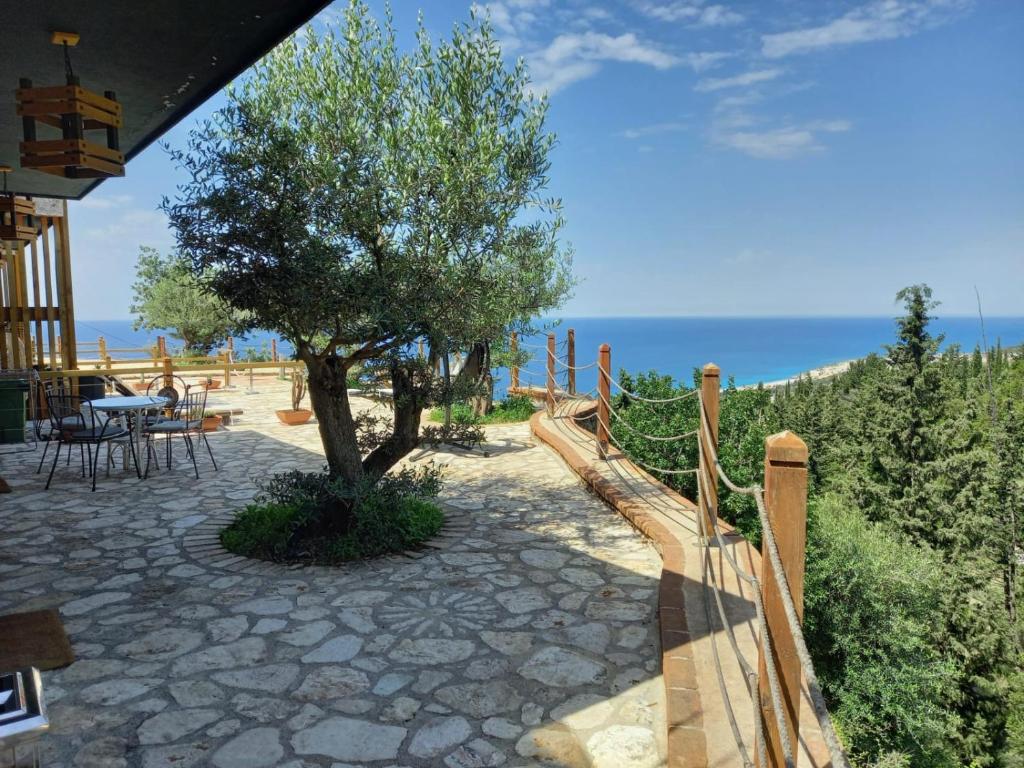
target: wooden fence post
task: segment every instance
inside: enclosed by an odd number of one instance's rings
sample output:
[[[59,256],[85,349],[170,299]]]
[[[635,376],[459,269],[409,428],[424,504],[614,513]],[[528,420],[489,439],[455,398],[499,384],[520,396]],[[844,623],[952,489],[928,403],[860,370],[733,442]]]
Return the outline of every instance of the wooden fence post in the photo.
[[[173,366],[172,359],[168,356],[163,356],[163,367],[164,387],[174,387],[173,374]]]
[[[606,343],[599,346],[598,361],[598,417],[596,435],[599,454],[601,458],[607,459],[609,447],[610,424],[609,426],[611,392],[610,387],[610,346]]]
[[[105,355],[104,358],[105,366],[108,371],[112,369],[112,359],[110,355]]]
[[[510,338],[510,351],[512,362],[510,369],[510,382],[512,390],[518,390],[519,386],[519,368],[517,360],[518,350],[518,337],[517,333],[513,331]]]
[[[798,617],[802,624],[806,537],[807,475],[808,448],[796,434],[786,431],[765,439],[765,507]],[[772,644],[790,744],[798,750],[801,668],[767,549],[762,544],[762,570],[761,577],[765,614],[765,630]],[[771,768],[785,767],[784,754],[773,707],[766,667],[767,659],[762,646],[759,656],[759,698],[765,725],[767,759]]]
[[[107,358],[107,347],[105,339],[103,336],[98,336],[98,356],[100,360]]]
[[[278,357],[277,342],[276,338],[271,338],[271,358],[272,362],[278,362]]]
[[[567,332],[567,387],[569,395],[576,395],[576,372],[575,367],[576,363],[575,350],[575,334],[574,329],[569,328]]]
[[[166,337],[162,335],[158,337],[158,341],[160,349],[160,357],[167,357],[168,355],[167,350]]]
[[[719,439],[720,383],[720,368],[712,363],[707,363],[702,370],[701,389],[701,400],[703,404],[703,413],[698,440],[703,475],[702,482],[698,490],[699,507],[704,518],[705,529],[708,539],[713,538],[713,527],[716,523],[718,507],[718,473],[713,458],[717,456]],[[704,419],[706,420],[710,437],[706,435]]]
[[[234,361],[234,341],[232,336],[227,337],[227,353],[229,356],[229,360]]]
[[[232,354],[229,346],[229,350],[222,353],[224,368],[224,386],[227,387],[231,385],[231,368]]]
[[[548,416],[554,416],[555,382],[555,334],[552,332],[547,334],[547,369],[546,392],[546,405]]]

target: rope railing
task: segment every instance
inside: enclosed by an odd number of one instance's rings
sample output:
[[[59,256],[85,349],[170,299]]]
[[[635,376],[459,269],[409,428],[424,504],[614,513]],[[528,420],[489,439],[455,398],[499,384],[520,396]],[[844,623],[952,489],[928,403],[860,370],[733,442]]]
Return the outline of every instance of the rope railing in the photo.
[[[664,494],[664,487],[644,471],[663,476],[696,475],[698,495],[696,534],[701,547],[702,582],[706,596],[704,610],[709,629],[721,626],[753,706],[754,760],[727,687],[716,631],[709,631],[712,655],[726,713],[744,768],[776,765],[796,768],[798,724],[790,721],[791,713],[786,701],[800,695],[799,679],[802,675],[816,721],[834,768],[849,768],[849,762],[832,722],[802,630],[800,617],[771,517],[780,513],[774,505],[771,514],[761,485],[741,486],[728,476],[720,462],[717,441],[719,372],[716,366],[706,366],[703,388],[696,387],[670,397],[650,398],[629,390],[611,377],[610,350],[603,344],[598,360],[577,366],[570,335],[570,362],[553,342],[545,349],[548,411],[556,428],[578,444],[594,447],[594,438],[589,436],[596,419],[597,454],[634,495],[661,514],[679,517],[686,511]],[[737,544],[719,527],[717,489],[719,479],[730,492],[753,498],[762,530],[762,575],[753,574],[739,562],[732,548]],[[651,434],[634,425],[619,407],[628,400],[655,405],[677,403],[696,396],[699,414],[697,429],[670,435]],[[657,466],[632,457],[611,428],[614,424],[639,440],[662,445],[697,438],[698,467],[689,468]],[[760,672],[744,654],[722,595],[725,567],[737,577],[741,595],[753,603],[752,631],[757,638]],[[794,440],[803,452],[803,462],[765,461],[766,480],[771,469],[775,484],[795,488],[800,484],[784,475],[794,467],[806,471],[806,449],[801,440],[785,433],[766,440],[766,450],[791,450]],[[573,372],[597,367],[599,386],[581,395],[553,391],[553,385]],[[573,401],[596,401],[597,410],[578,416]],[[778,600],[768,616],[765,579]],[[606,448],[613,445],[628,462],[619,462]],[[805,479],[799,508],[805,517],[806,492]],[[612,386],[621,394],[622,403],[611,396]],[[783,504],[776,489],[771,504]],[[796,573],[797,585],[802,579],[802,560]],[[659,492],[646,492],[635,483],[646,486]],[[777,636],[783,643],[784,653],[777,648]],[[720,552],[718,567],[712,553]],[[785,661],[795,653],[795,664]]]

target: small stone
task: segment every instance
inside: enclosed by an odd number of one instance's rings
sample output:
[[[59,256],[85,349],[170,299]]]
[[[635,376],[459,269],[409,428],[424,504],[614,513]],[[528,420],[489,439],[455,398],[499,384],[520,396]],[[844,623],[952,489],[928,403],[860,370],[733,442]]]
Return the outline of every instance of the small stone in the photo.
[[[472,733],[472,729],[467,721],[461,717],[451,717],[447,718],[435,718],[423,726],[414,736],[408,748],[410,754],[422,758],[431,758],[442,754],[469,738]]]
[[[597,573],[588,569],[570,567],[559,570],[559,575],[566,581],[574,585],[585,588],[595,588],[604,584],[605,580]]]
[[[102,681],[86,687],[79,694],[79,698],[86,703],[107,706],[116,706],[147,693],[157,687],[162,681],[155,679],[116,679],[108,681]]]
[[[323,717],[325,714],[324,710],[312,704],[305,704],[297,715],[288,720],[288,727],[294,730],[299,730],[307,728]]]
[[[281,634],[278,639],[293,646],[304,647],[315,645],[335,629],[336,625],[332,622],[323,620],[310,622],[297,627]]]
[[[232,698],[232,705],[239,714],[262,723],[268,723],[284,719],[293,715],[297,705],[288,699],[269,697],[261,697],[246,693],[241,693]]]
[[[251,634],[262,635],[269,634],[280,630],[287,626],[287,621],[282,619],[266,618],[260,618],[251,630]]]
[[[438,690],[435,694],[437,700],[459,711],[478,719],[517,710],[524,701],[515,689],[502,679],[483,683],[471,683],[446,687]]]
[[[64,604],[60,609],[61,614],[70,617],[83,615],[103,606],[122,601],[130,597],[132,593],[121,591],[114,591],[110,592],[99,592]]]
[[[389,657],[400,662],[424,665],[434,665],[454,663],[462,661],[472,655],[475,650],[474,644],[468,640],[455,640],[443,638],[404,639],[390,651]]]
[[[389,696],[404,687],[414,679],[411,675],[396,673],[388,673],[380,678],[372,691],[375,694],[381,696]]]
[[[304,655],[301,659],[303,663],[336,663],[348,661],[358,654],[363,644],[362,638],[354,635],[342,635],[328,641],[318,648]]]
[[[429,693],[452,678],[451,673],[438,670],[426,670],[421,672],[417,681],[413,687],[413,691],[420,693]]]
[[[277,728],[260,727],[243,732],[217,750],[212,759],[212,764],[218,768],[270,768],[277,765],[285,752],[280,742],[280,734]]]
[[[521,712],[521,718],[523,723],[527,726],[534,726],[539,724],[542,719],[544,711],[540,705],[531,702],[523,705]]]
[[[142,723],[137,730],[137,734],[140,744],[160,744],[175,741],[219,719],[223,715],[219,710],[205,709],[184,709],[160,713]]]
[[[262,666],[224,672],[215,673],[212,677],[216,681],[227,686],[275,693],[283,693],[295,680],[300,672],[297,664],[271,664]]]
[[[217,723],[206,731],[206,735],[212,738],[221,738],[235,734],[241,727],[241,721],[238,719],[229,719]]]
[[[520,675],[529,679],[535,680],[549,686],[570,687],[600,682],[607,674],[604,666],[584,656],[557,646],[549,646],[536,653],[518,669]]]
[[[384,709],[381,714],[381,720],[391,722],[406,722],[413,719],[421,706],[420,702],[414,699],[407,697],[398,697],[389,703]]]
[[[555,569],[560,568],[565,565],[569,558],[568,554],[554,550],[526,549],[520,552],[520,559],[528,565],[539,568],[546,569]]]
[[[292,736],[291,743],[295,752],[301,755],[324,755],[338,760],[364,762],[396,759],[401,745],[407,734],[407,729],[395,726],[383,725],[342,717],[331,717],[310,728],[299,731]]]
[[[498,594],[495,598],[510,612],[516,614],[526,613],[541,609],[550,607],[551,602],[542,590],[537,587],[525,587],[520,589]]]
[[[517,738],[522,732],[523,728],[507,719],[499,717],[491,717],[483,722],[482,727],[484,734],[500,739],[509,740]]]
[[[506,754],[484,739],[475,739],[456,749],[453,753],[446,757],[444,762],[447,768],[492,768],[502,765],[507,759]]]
[[[529,651],[533,641],[533,634],[525,632],[502,632],[482,631],[479,636],[490,647],[506,655],[520,655]]]
[[[650,729],[637,726],[615,725],[591,735],[587,742],[587,751],[591,759],[593,768],[656,768],[663,764],[659,755],[655,735]]]
[[[248,628],[249,624],[248,618],[244,616],[234,616],[215,620],[208,622],[207,628],[213,641],[217,643],[231,642],[238,639],[245,633]]]
[[[335,666],[325,666],[315,670],[306,677],[300,687],[294,692],[293,697],[302,701],[321,701],[348,696],[369,689],[369,680],[364,673],[347,667]]]
[[[169,687],[170,694],[180,706],[187,707],[205,706],[222,702],[226,698],[222,689],[209,681],[201,680],[183,681],[171,683]]]
[[[291,599],[282,597],[264,597],[247,601],[233,607],[232,611],[236,613],[249,613],[264,616],[287,614],[294,608],[293,603]]]

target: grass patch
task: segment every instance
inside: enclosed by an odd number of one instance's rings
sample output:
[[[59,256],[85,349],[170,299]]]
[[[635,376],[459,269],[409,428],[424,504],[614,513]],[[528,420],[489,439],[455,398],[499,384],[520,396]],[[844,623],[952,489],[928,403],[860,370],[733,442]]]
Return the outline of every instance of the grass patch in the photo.
[[[386,476],[377,485],[349,493],[324,474],[294,472],[276,476],[262,485],[263,492],[257,501],[237,513],[233,522],[220,533],[220,541],[227,550],[239,555],[278,562],[331,565],[415,548],[438,533],[443,526],[444,512],[432,499],[441,487],[435,470],[418,473],[406,470],[395,475]]]
[[[452,422],[458,424],[499,424],[520,422],[529,420],[536,411],[531,397],[519,395],[509,397],[504,400],[495,402],[491,412],[481,417],[475,415],[466,403],[457,403],[452,405]],[[444,422],[444,408],[435,408],[430,413],[430,420],[437,422]]]

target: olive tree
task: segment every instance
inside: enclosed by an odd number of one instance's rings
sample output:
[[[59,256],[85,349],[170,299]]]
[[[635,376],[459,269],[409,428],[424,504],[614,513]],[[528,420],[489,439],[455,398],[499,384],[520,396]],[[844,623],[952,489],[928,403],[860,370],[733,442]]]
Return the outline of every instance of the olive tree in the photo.
[[[523,63],[507,67],[489,25],[474,18],[454,28],[449,39],[435,45],[420,21],[415,48],[399,51],[391,18],[376,23],[362,2],[352,1],[337,32],[319,36],[310,28],[285,42],[228,91],[226,106],[190,134],[186,147],[171,152],[188,176],[175,199],[163,201],[180,248],[209,288],[234,307],[250,314],[253,325],[274,330],[290,340],[309,371],[308,384],[331,475],[354,484],[378,478],[418,444],[420,414],[436,391],[429,365],[443,350],[529,328],[531,318],[557,307],[571,289],[570,254],[560,243],[560,201],[545,197],[553,135],[545,131],[546,102],[531,96]],[[365,457],[361,456],[346,386],[346,372],[359,363],[386,368],[395,394],[391,434]],[[429,340],[431,361],[420,361],[410,352],[418,339]]]

